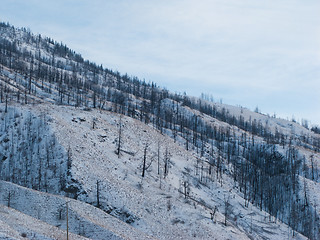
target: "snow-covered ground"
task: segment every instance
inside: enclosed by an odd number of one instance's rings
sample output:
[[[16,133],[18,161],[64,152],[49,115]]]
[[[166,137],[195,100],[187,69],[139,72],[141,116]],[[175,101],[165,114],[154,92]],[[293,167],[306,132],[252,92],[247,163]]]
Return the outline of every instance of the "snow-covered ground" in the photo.
[[[218,148],[210,140],[202,150],[207,158],[200,156],[199,150],[190,144],[186,151],[186,140],[180,135],[174,135],[174,130],[164,129],[162,133],[137,120],[107,111],[87,108],[66,107],[62,104],[79,105],[72,86],[70,93],[73,97],[61,94],[62,87],[37,77],[28,78],[29,72],[13,71],[10,67],[1,65],[0,77],[1,83],[1,102],[9,101],[8,112],[4,111],[6,103],[0,103],[0,117],[2,122],[0,130],[0,167],[1,179],[30,187],[24,188],[8,182],[0,182],[0,239],[63,239],[66,234],[66,202],[68,202],[70,239],[154,239],[292,239],[292,231],[287,225],[280,222],[251,204],[247,205],[236,185],[230,177],[234,168],[224,160],[222,179],[215,176],[216,166],[210,167],[213,173],[208,171],[210,158],[218,158]],[[310,205],[319,212],[319,178],[320,156],[310,142],[319,137],[315,133],[296,123],[258,113],[245,108],[218,103],[206,102],[213,105],[217,111],[238,119],[263,126],[266,131],[283,136],[284,144],[292,144],[303,161],[309,180],[300,174],[299,179],[301,195],[307,195]],[[24,62],[26,68],[45,66],[56,69],[56,75],[71,76],[79,81],[95,82],[105,94],[110,90],[117,92],[121,90],[112,87],[117,81],[125,85],[130,83],[120,80],[118,75],[98,70],[96,73],[75,60],[76,55],[54,56],[51,50],[60,46],[52,44],[52,40],[38,41],[30,41],[30,33],[14,28],[1,29],[1,38],[16,42],[16,47],[21,51],[29,52],[33,56],[40,54],[42,59],[34,57],[33,63],[27,57]],[[243,150],[239,140],[245,134],[245,140],[263,143],[269,141],[233,125],[190,108],[170,98],[160,100],[160,109],[176,116],[178,112],[187,118],[196,117],[210,126],[225,131],[229,129],[234,142]],[[141,106],[146,99],[129,94],[127,99],[138,106],[136,116],[142,114]],[[93,107],[93,93],[88,87],[84,102],[85,106]],[[114,108],[114,103],[102,98],[99,106],[109,109]],[[274,148],[284,156],[289,147],[275,144]],[[31,188],[57,194],[65,194],[78,200],[31,190]],[[121,122],[121,151],[119,157],[116,153]],[[3,95],[3,91],[16,93],[7,97]],[[145,177],[142,177],[144,159],[146,168]],[[302,235],[295,234],[294,239],[305,239]],[[225,210],[229,215],[225,224]],[[196,98],[191,98],[196,102],[201,101]],[[22,103],[14,105],[14,101]],[[209,158],[209,150],[213,153]]]
[[[93,110],[89,111],[71,107],[50,105],[24,106],[21,110],[30,111],[39,116],[45,114],[49,122],[50,127],[55,134],[58,143],[66,149],[70,149],[72,162],[72,177],[80,183],[87,194],[86,201],[96,205],[97,201],[97,180],[99,184],[99,199],[102,209],[123,220],[122,224],[129,227],[125,235],[134,239],[134,233],[130,229],[146,233],[145,237],[150,236],[161,239],[286,239],[291,238],[292,232],[288,226],[280,222],[270,221],[268,214],[251,205],[245,207],[244,200],[230,178],[224,174],[222,182],[199,181],[200,175],[196,173],[196,166],[198,155],[193,151],[186,151],[183,144],[179,143],[137,120],[122,115],[121,150],[120,158],[116,153],[119,131],[120,115],[105,111]],[[84,223],[75,223],[80,234],[85,221],[97,223],[101,221],[96,213],[88,215],[97,208],[89,207],[77,208],[77,217]],[[49,203],[43,202],[36,205],[41,207],[40,215],[50,216],[41,212],[48,206],[63,205],[67,200],[57,197]],[[224,214],[227,199],[231,205],[227,225],[224,225]],[[142,179],[142,164],[146,145],[146,161],[149,168]],[[164,162],[165,156],[169,157],[169,174],[164,178]],[[92,235],[88,235],[91,230],[86,230],[84,236],[103,239],[99,232],[92,231]],[[185,198],[183,194],[183,182],[187,182],[189,186],[189,197]],[[51,220],[53,216],[48,219],[40,219],[53,225],[57,223]],[[213,220],[209,217],[216,206],[217,211]],[[106,214],[113,220],[106,223],[109,227],[112,222],[118,220]],[[160,160],[160,173],[158,176],[158,155]],[[295,239],[305,239],[300,235],[296,235]],[[27,212],[31,216],[36,217],[35,213]],[[71,201],[70,208],[76,204]],[[60,226],[65,229],[64,221]],[[116,232],[112,223],[112,232]],[[36,207],[33,211],[37,212]]]
[[[15,239],[21,239],[23,235],[31,239],[65,239],[67,234],[67,202],[68,204],[68,221],[69,239],[87,239],[86,237],[93,239],[113,239],[117,240],[128,239],[153,239],[142,232],[134,228],[97,208],[83,202],[70,199],[60,196],[45,193],[22,187],[8,182],[0,181],[0,224],[1,228],[0,233],[0,238],[6,236]],[[8,198],[9,194],[11,199]]]

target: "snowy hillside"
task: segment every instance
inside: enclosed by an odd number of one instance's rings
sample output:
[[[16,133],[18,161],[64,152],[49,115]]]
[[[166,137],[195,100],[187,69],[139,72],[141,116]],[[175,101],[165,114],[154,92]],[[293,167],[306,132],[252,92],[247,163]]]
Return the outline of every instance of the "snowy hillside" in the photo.
[[[172,93],[156,85],[107,69],[85,60],[65,45],[48,38],[33,34],[25,29],[17,29],[7,24],[0,23],[0,171],[1,187],[0,192],[1,212],[0,225],[4,230],[0,236],[20,239],[25,235],[39,239],[58,239],[66,234],[65,205],[69,201],[71,238],[107,239],[297,239],[318,239],[320,235],[319,207],[320,155],[320,135],[304,125],[251,111],[246,108],[211,102],[182,94]],[[26,219],[33,224],[22,224]]]
[[[48,194],[25,188],[6,182],[0,181],[0,187],[1,191],[0,197],[1,203],[0,207],[1,211],[0,221],[3,226],[0,232],[11,239],[12,238],[21,239],[23,235],[31,239],[65,239],[67,234],[66,230],[67,228],[67,208],[66,203],[68,203],[68,227],[70,239],[113,239],[117,240],[128,239],[153,239],[115,218],[92,206],[79,201],[59,196]]]
[[[273,239],[281,239],[288,235],[288,229],[286,225],[277,222],[265,212],[261,212],[252,204],[245,208],[244,200],[228,175],[224,175],[219,181],[205,175],[201,176],[199,164],[199,157],[192,151],[186,151],[182,144],[174,143],[173,139],[161,134],[156,130],[134,119],[122,116],[122,143],[120,159],[116,153],[120,116],[107,111],[75,109],[71,107],[48,105],[39,105],[35,106],[19,106],[20,112],[30,112],[39,117],[45,115],[49,123],[50,131],[54,132],[57,144],[70,152],[72,177],[83,187],[85,195],[78,197],[97,206],[97,182],[98,180],[100,208],[126,222],[149,235],[162,239],[187,239],[195,237],[202,239],[210,238],[223,239],[235,238],[244,239],[251,237],[258,239],[265,237]],[[59,222],[52,217],[48,219],[42,219],[40,215],[49,216],[44,211],[52,211],[57,215],[59,211],[57,205],[62,206],[66,200],[56,197],[49,203],[39,203],[38,199],[34,206],[24,210],[24,204],[18,204],[19,200],[12,200],[11,205],[16,204],[16,209],[53,225],[61,225],[65,229],[64,223]],[[146,144],[147,144],[146,160],[149,166],[146,176],[142,178],[142,166]],[[169,168],[167,176],[163,176],[166,153],[169,158]],[[224,226],[225,216],[225,207],[230,205],[227,226]],[[75,224],[75,230],[79,228],[78,224],[85,225],[84,215],[77,218],[80,223]],[[2,189],[4,205],[7,201],[8,190]],[[184,182],[188,183],[188,196],[184,195]],[[90,238],[89,230],[83,230],[83,235]],[[216,206],[217,211],[212,221],[211,214]],[[158,156],[160,158],[158,175]],[[42,207],[50,206],[49,210]],[[96,240],[99,235],[93,235]],[[95,234],[100,231],[91,231]],[[11,111],[17,112],[13,107]],[[15,193],[14,199],[18,199]],[[30,200],[30,206],[34,200]],[[128,234],[132,237],[133,233]]]

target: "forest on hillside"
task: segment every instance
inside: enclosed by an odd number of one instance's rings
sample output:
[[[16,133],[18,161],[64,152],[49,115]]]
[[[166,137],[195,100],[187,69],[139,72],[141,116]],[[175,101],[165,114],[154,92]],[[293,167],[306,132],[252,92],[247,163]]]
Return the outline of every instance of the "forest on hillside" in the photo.
[[[33,34],[24,28],[18,29],[6,23],[0,23],[0,102],[6,106],[1,113],[0,139],[1,143],[1,179],[39,190],[53,192],[67,191],[68,150],[58,148],[54,143],[54,137],[49,134],[45,140],[36,134],[47,131],[45,118],[34,120],[31,115],[25,115],[10,108],[10,103],[29,104],[40,104],[48,102],[60,105],[66,105],[88,109],[93,108],[115,112],[134,118],[157,129],[161,134],[165,134],[182,143],[186,150],[193,150],[200,156],[195,175],[202,184],[212,181],[222,181],[222,174],[229,174],[243,195],[246,204],[251,203],[311,239],[316,239],[320,232],[319,215],[315,206],[310,204],[305,179],[319,183],[320,173],[313,156],[320,153],[320,141],[319,128],[314,126],[309,130],[307,125],[298,127],[306,129],[306,131],[287,133],[282,128],[272,127],[270,121],[246,116],[245,114],[235,115],[226,108],[218,106],[207,99],[190,97],[185,93],[172,93],[152,82],[146,82],[127,74],[123,75],[84,59],[81,55],[68,48],[65,44],[57,42],[50,38]],[[18,137],[25,142],[24,146],[17,146]],[[33,165],[34,158],[39,160],[38,165]],[[30,176],[30,171],[37,172],[34,176]],[[11,136],[9,141],[5,136]],[[39,148],[47,149],[41,152]],[[295,122],[289,123],[298,126]],[[119,137],[119,150],[121,141]]]

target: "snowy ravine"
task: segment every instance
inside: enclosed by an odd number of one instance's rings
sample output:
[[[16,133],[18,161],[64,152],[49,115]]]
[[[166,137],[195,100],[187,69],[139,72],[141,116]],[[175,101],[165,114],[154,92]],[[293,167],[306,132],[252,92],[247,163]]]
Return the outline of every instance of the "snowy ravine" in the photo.
[[[192,151],[186,151],[184,147],[177,142],[149,126],[131,118],[122,116],[121,149],[120,157],[116,154],[119,132],[120,115],[105,111],[94,110],[89,111],[78,108],[50,105],[18,106],[20,112],[32,113],[35,119],[40,119],[44,115],[48,124],[43,134],[52,133],[60,149],[66,149],[64,154],[71,164],[70,172],[71,182],[76,182],[81,188],[82,193],[77,194],[78,199],[89,203],[93,206],[97,206],[97,185],[99,193],[99,204],[104,213],[95,207],[77,202],[82,213],[76,212],[74,227],[69,230],[75,233],[95,239],[106,239],[103,231],[86,229],[86,221],[96,224],[106,218],[111,219],[106,225],[113,229],[109,224],[115,224],[116,219],[108,214],[109,213],[121,220],[121,225],[126,226],[126,238],[135,240],[133,228],[143,232],[147,235],[140,239],[144,239],[150,236],[161,239],[287,239],[292,233],[287,225],[277,222],[266,213],[251,205],[245,207],[244,200],[228,175],[224,174],[222,182],[200,182],[196,173],[197,154]],[[59,210],[64,211],[66,199],[40,193],[26,189],[24,190],[48,200],[29,200],[30,204],[25,204],[25,193],[17,192],[10,205],[23,213],[47,223],[65,229],[65,221],[59,220]],[[8,190],[1,187],[1,200],[4,205],[8,204]],[[146,162],[149,167],[142,179],[142,165],[146,151]],[[227,226],[224,226],[224,213],[227,205],[229,210]],[[168,157],[168,174],[164,176],[164,161]],[[184,194],[184,181],[188,184],[188,198]],[[217,210],[213,220],[209,217],[216,206]],[[96,220],[87,215],[98,210],[100,215],[93,213]],[[8,113],[19,111],[12,106]],[[36,171],[33,176],[36,182],[38,176]],[[297,235],[296,239],[305,239],[301,235]],[[158,175],[158,156],[160,166]],[[72,201],[70,208],[74,205]]]

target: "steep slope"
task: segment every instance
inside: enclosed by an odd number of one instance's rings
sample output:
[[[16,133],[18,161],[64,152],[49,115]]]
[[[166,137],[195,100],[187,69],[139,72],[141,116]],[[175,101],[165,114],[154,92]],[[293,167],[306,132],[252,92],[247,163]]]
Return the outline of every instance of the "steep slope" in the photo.
[[[57,227],[48,224],[35,218],[31,217],[11,208],[5,207],[7,206],[0,205],[0,213],[1,211],[0,220],[0,227],[1,229],[0,234],[0,239],[23,239],[27,238],[34,239],[65,239],[67,234],[66,231],[61,230]],[[81,239],[85,240],[87,238],[71,233],[69,235],[69,239]]]
[[[166,90],[127,75],[122,75],[85,60],[79,55],[62,44],[23,29],[17,29],[7,24],[0,23],[0,73],[1,131],[0,139],[1,179],[13,182],[31,188],[72,197],[92,204],[140,230],[155,237],[170,239],[183,238],[215,238],[222,239],[233,238],[278,239],[294,235],[301,238],[297,231],[312,239],[317,239],[320,233],[318,192],[310,191],[319,187],[320,135],[296,123],[250,111],[245,108],[210,102],[182,94],[173,94]]]
[[[30,111],[39,116],[45,114],[56,137],[58,143],[70,150],[72,176],[83,188],[87,195],[78,197],[97,206],[97,180],[98,182],[100,207],[106,211],[150,235],[163,239],[189,239],[195,237],[201,239],[213,238],[220,239],[227,239],[231,238],[246,239],[250,236],[256,239],[268,238],[279,239],[287,236],[288,230],[286,226],[280,223],[271,221],[268,215],[250,204],[245,208],[245,201],[229,177],[224,174],[221,180],[205,174],[201,177],[199,158],[195,152],[185,150],[183,145],[164,135],[137,120],[122,116],[122,141],[120,159],[116,153],[119,131],[120,115],[98,110],[87,110],[51,105],[39,105],[31,107],[23,107],[24,111]],[[142,175],[145,145],[147,144],[146,161],[149,167],[143,178]],[[168,175],[164,175],[166,157],[168,157]],[[224,226],[226,206],[228,209],[227,226]],[[212,222],[210,215],[216,207],[217,211]],[[184,183],[188,185],[188,195],[184,195]],[[158,155],[160,160],[159,165],[160,174],[158,176]],[[206,179],[201,182],[200,178]]]
[[[0,221],[2,227],[0,232],[9,237],[20,239],[22,235],[26,235],[26,237],[34,239],[64,239],[67,235],[66,231],[67,227],[67,209],[66,203],[68,203],[68,226],[70,239],[87,239],[86,237],[94,239],[113,239],[117,240],[132,239],[153,239],[132,227],[96,208],[88,204],[78,201],[60,196],[44,193],[15,185],[11,183],[0,181],[0,212],[1,210]]]

